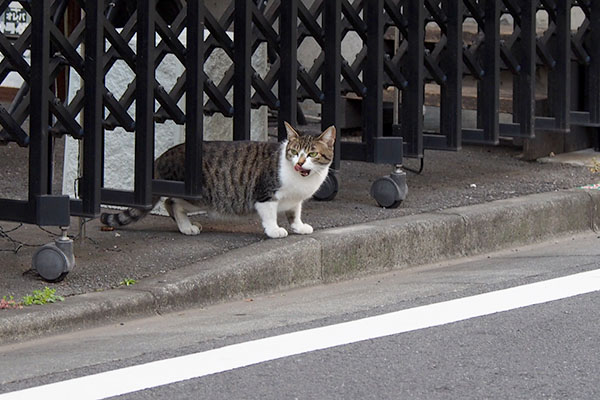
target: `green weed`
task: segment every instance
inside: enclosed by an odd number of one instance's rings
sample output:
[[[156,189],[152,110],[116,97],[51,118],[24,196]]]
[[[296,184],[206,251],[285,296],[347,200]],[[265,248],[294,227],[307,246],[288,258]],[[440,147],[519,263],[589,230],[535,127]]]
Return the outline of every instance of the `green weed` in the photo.
[[[126,278],[120,282],[120,285],[125,286],[130,286],[135,284],[138,282],[134,279],[128,278]]]
[[[46,287],[42,290],[34,290],[31,295],[27,295],[23,297],[23,305],[27,306],[36,305],[42,305],[50,303],[54,303],[58,301],[64,301],[64,297],[55,294],[57,289],[51,289]]]

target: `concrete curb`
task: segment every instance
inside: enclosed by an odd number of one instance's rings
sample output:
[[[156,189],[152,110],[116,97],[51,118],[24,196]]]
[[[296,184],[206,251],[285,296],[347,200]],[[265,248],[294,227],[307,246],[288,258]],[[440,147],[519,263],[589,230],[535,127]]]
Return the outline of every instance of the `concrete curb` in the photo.
[[[324,230],[307,237],[292,236],[286,239],[261,242],[145,280],[132,287],[74,296],[61,303],[18,310],[4,310],[0,315],[0,343],[19,341],[30,338],[117,322],[133,317],[140,317],[195,306],[202,306],[217,302],[285,289],[347,279],[358,275],[427,264],[445,259],[479,254],[513,246],[530,244],[556,236],[600,229],[600,191],[569,190],[560,192],[546,193],[388,220]]]

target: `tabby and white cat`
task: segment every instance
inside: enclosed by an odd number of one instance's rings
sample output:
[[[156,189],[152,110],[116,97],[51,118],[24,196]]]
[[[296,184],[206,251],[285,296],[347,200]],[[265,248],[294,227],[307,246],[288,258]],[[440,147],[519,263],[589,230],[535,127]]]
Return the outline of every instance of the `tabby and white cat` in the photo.
[[[260,217],[266,235],[271,238],[282,238],[288,235],[287,230],[277,224],[278,212],[286,212],[292,232],[299,234],[311,234],[314,228],[301,220],[302,203],[317,191],[326,178],[333,159],[336,131],[333,125],[317,136],[299,134],[286,122],[287,140],[281,143],[253,142],[203,142],[203,177],[202,198],[193,202],[177,198],[168,198],[165,202],[166,210],[175,221],[181,233],[194,236],[202,231],[200,227],[191,223],[186,213],[208,208],[221,214],[245,215],[256,211]],[[181,144],[166,151],[156,161],[154,175],[156,179],[184,181],[185,146]],[[150,211],[132,208],[116,214],[102,213],[101,222],[112,227],[123,226],[142,218]],[[160,198],[154,198],[154,206]]]

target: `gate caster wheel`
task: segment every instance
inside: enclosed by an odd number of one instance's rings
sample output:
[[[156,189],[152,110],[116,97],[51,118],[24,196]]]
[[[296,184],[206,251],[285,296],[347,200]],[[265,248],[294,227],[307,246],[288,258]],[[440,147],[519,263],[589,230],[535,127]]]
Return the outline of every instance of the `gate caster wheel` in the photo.
[[[313,196],[314,199],[320,201],[329,201],[333,200],[336,196],[339,188],[339,183],[334,173],[330,172],[324,182]]]
[[[32,260],[32,268],[45,280],[52,283],[62,281],[75,265],[75,261],[73,251],[73,242],[66,234],[67,230],[64,227],[62,236],[56,239],[54,243],[47,244],[39,248],[34,254]]]
[[[378,179],[372,184],[370,192],[371,195],[376,201],[380,207],[389,208],[397,208],[403,201],[406,197],[408,190],[406,179],[406,173],[399,168],[398,168],[389,175]]]

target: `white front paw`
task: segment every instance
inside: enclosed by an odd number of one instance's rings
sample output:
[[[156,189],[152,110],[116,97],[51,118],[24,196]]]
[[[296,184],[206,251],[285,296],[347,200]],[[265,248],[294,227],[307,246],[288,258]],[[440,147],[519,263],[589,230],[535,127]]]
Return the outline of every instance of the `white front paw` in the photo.
[[[201,231],[201,227],[200,227],[196,225],[189,224],[188,226],[183,227],[179,227],[180,232],[186,235],[198,235]]]
[[[311,225],[300,222],[301,223],[292,223],[291,227],[293,232],[297,234],[311,234],[313,233],[313,229]]]
[[[288,233],[284,228],[276,226],[278,227],[264,229],[266,230],[265,231],[265,232],[268,237],[273,238],[283,238],[288,236]]]

